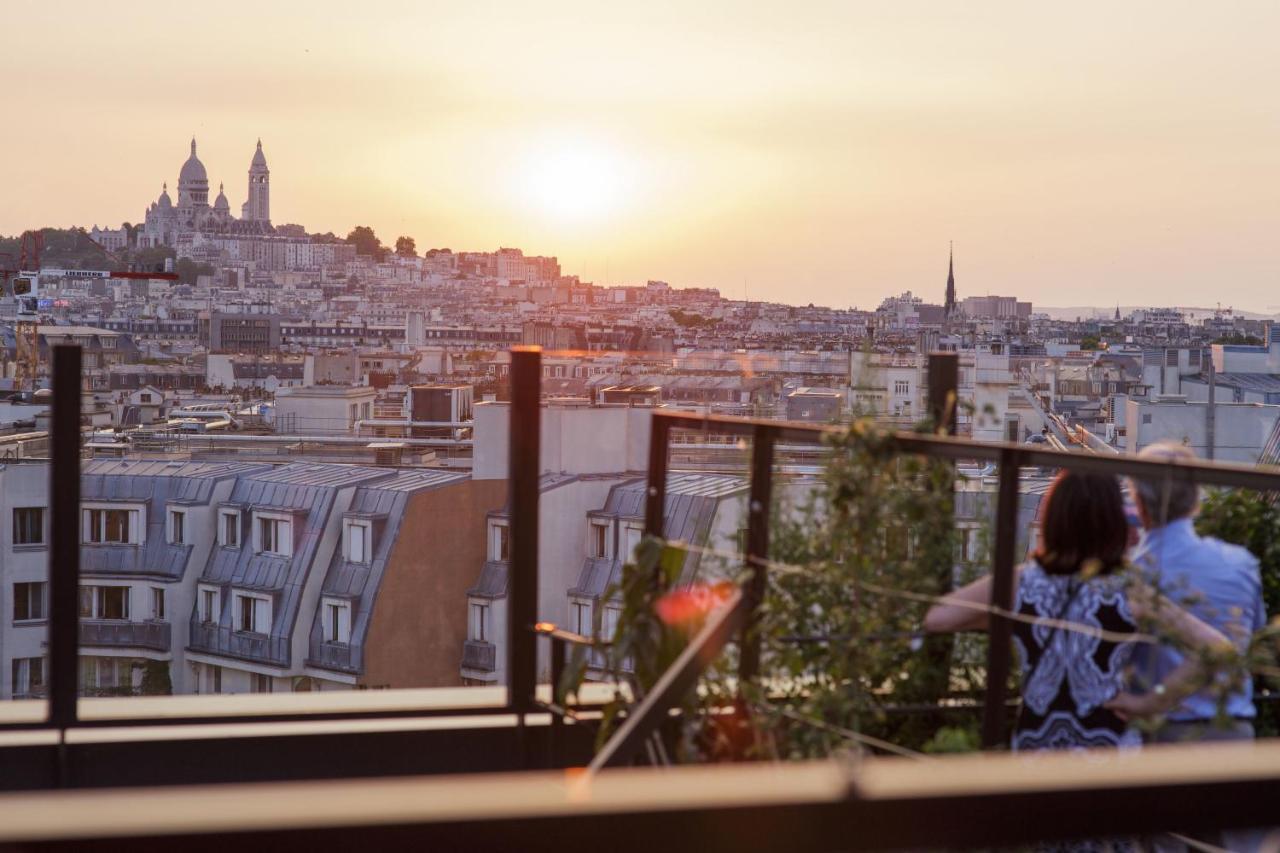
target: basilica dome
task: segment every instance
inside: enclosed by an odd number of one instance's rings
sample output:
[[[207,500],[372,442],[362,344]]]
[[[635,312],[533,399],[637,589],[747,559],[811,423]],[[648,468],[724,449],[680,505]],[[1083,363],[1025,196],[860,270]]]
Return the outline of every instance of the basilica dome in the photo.
[[[207,183],[207,174],[204,166],[198,158],[196,152],[196,141],[193,137],[191,144],[191,152],[189,157],[182,166],[180,173],[180,184],[193,183]]]

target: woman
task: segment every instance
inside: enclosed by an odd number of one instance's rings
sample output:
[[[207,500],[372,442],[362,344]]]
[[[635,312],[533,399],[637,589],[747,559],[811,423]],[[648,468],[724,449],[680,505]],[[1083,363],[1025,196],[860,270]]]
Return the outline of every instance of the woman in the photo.
[[[1142,696],[1123,693],[1125,669],[1138,637],[1138,624],[1152,619],[1193,649],[1230,647],[1224,635],[1179,608],[1161,600],[1122,567],[1129,536],[1120,486],[1113,476],[1063,471],[1054,481],[1043,507],[1039,548],[1029,563],[1017,569],[1013,635],[1021,653],[1023,702],[1013,737],[1014,750],[1064,749],[1140,744],[1140,736],[1125,724],[1131,716],[1153,716],[1171,708],[1203,682],[1202,668],[1193,654],[1160,685]],[[924,628],[931,633],[986,629],[992,582],[989,575],[949,595],[927,612]]]

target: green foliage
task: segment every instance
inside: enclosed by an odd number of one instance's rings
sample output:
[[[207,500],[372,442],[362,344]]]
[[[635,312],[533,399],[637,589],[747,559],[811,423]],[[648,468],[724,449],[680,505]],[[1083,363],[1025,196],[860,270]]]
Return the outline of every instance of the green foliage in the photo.
[[[1280,506],[1272,495],[1246,490],[1214,490],[1207,493],[1196,521],[1196,526],[1201,535],[1212,536],[1246,548],[1259,560],[1264,602],[1268,613],[1274,615],[1280,614]],[[1280,736],[1280,709],[1272,702],[1259,703],[1258,735]],[[1261,658],[1253,663],[1269,666],[1275,663],[1266,652],[1264,638],[1259,638],[1255,643],[1254,655]],[[1264,686],[1260,678],[1256,686]]]
[[[829,438],[829,464],[800,507],[779,501],[773,512],[768,584],[751,639],[761,646],[760,672],[748,683],[739,682],[735,644],[706,668],[697,690],[685,698],[678,740],[680,758],[755,757],[796,759],[827,756],[856,746],[862,736],[887,740],[911,749],[958,750],[976,743],[976,721],[940,713],[898,713],[891,706],[933,703],[944,696],[968,696],[983,680],[966,662],[983,660],[978,644],[945,637],[919,637],[924,605],[885,594],[892,589],[934,596],[950,590],[954,581],[958,540],[954,525],[954,469],[944,461],[895,454],[890,435],[864,419]],[[672,624],[659,617],[659,609],[689,579],[686,548],[646,539],[634,565],[625,566],[617,594],[623,607],[610,653],[611,676],[629,683],[637,702],[671,664],[703,622]],[[619,694],[606,712],[601,740],[611,733],[628,700]],[[568,676],[570,686],[583,676],[581,664]],[[698,573],[706,580],[709,573],[705,554]],[[714,706],[723,713],[696,713]]]
[[[934,734],[923,746],[922,752],[933,754],[969,752],[980,750],[980,737],[976,724],[964,727],[956,726],[944,726],[938,729]]]
[[[676,308],[670,308],[669,314],[674,322],[678,325],[684,328],[700,328],[713,327],[718,323],[715,319],[705,317],[699,314],[692,312],[686,312]]]
[[[1222,345],[1260,345],[1263,343],[1262,339],[1255,336],[1241,333],[1237,333],[1216,338],[1212,343]]]
[[[399,236],[395,242],[395,254],[404,257],[416,257],[416,242],[413,237],[405,236]]]
[[[356,226],[346,237],[345,242],[355,245],[357,254],[371,256],[380,261],[384,259],[388,250],[384,247],[372,228],[367,226]]]
[[[140,695],[172,695],[172,686],[168,662],[162,661],[152,661],[148,660],[142,665],[143,671],[139,692]]]
[[[761,628],[770,697],[764,722],[771,727],[779,757],[821,757],[847,745],[847,736],[836,729],[858,732],[918,750],[932,735],[939,722],[930,715],[894,713],[889,706],[932,703],[953,690],[951,637],[917,637],[925,606],[884,594],[891,589],[931,596],[951,590],[959,541],[954,528],[954,471],[947,462],[893,453],[890,435],[863,419],[829,440],[832,452],[820,490],[800,512],[781,512],[774,526],[772,558],[803,570],[772,573]],[[796,637],[827,637],[821,642],[794,642]],[[797,716],[823,725],[794,725]],[[979,679],[967,677],[958,683],[975,684]]]
[[[188,284],[195,284],[199,275],[212,275],[215,270],[211,265],[198,263],[188,258],[181,258],[176,262],[175,269],[181,283]]]
[[[1101,341],[1099,337],[1095,335],[1087,335],[1082,338],[1080,345],[1081,350],[1090,351],[1095,351],[1101,349]]]

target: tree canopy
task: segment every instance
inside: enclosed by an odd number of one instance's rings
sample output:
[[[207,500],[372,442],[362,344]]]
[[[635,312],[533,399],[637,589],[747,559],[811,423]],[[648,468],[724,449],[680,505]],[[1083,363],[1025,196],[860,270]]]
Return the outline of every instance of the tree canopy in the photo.
[[[382,244],[372,228],[368,226],[355,226],[346,238],[345,242],[355,245],[357,254],[372,256],[378,260],[384,259],[388,251]]]
[[[399,236],[395,242],[395,254],[402,257],[416,257],[416,242],[413,237],[405,236]]]

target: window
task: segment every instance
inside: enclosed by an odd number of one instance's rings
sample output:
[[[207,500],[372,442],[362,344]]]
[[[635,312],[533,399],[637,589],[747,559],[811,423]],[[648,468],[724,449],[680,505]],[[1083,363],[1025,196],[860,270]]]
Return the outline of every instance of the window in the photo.
[[[83,509],[83,541],[87,543],[104,544],[142,544],[142,526],[140,522],[140,511],[135,509],[100,507]]]
[[[257,524],[256,531],[257,538],[256,550],[260,553],[282,556],[291,556],[292,550],[292,524],[290,518],[273,515],[256,515]]]
[[[500,524],[491,524],[491,552],[490,559],[496,561],[510,561],[510,531],[506,523]]]
[[[156,620],[165,620],[165,589],[161,587],[151,587],[151,619]]]
[[[324,642],[342,644],[349,644],[351,632],[350,618],[351,614],[350,602],[338,600],[324,600],[322,608],[322,634]]]
[[[40,545],[44,543],[44,507],[21,507],[13,509],[13,542],[14,546],[33,545]]]
[[[227,547],[240,547],[240,512],[236,510],[222,510],[219,514],[220,518],[219,531],[219,540],[221,545]]]
[[[79,589],[79,616],[86,619],[109,620],[128,620],[130,611],[129,602],[130,587],[126,586],[92,586],[82,585]]]
[[[41,620],[46,619],[46,592],[47,584],[43,582],[25,582],[14,584],[13,618],[14,622]]]
[[[185,544],[185,511],[177,510],[171,510],[169,513],[169,543],[174,544]]]
[[[218,694],[222,692],[222,668],[218,665],[212,665],[207,668],[207,678],[208,692]]]
[[[238,593],[236,597],[235,624],[235,630],[240,632],[265,634],[270,632],[271,624],[271,602],[266,596],[254,594]]]
[[[639,545],[642,537],[642,529],[638,526],[627,524],[623,530],[623,549],[622,560],[630,560],[634,559],[636,549]]]
[[[613,606],[606,606],[603,613],[602,634],[603,639],[611,641],[616,633],[621,611],[619,607]]]
[[[490,637],[489,630],[489,605],[481,602],[471,602],[470,607],[469,637],[472,641],[481,642],[488,642]]]
[[[909,380],[895,380],[894,387],[894,392],[896,395],[903,396],[909,394]]]
[[[12,694],[14,698],[33,696],[42,694],[45,686],[45,661],[43,657],[34,657],[30,658],[15,658],[12,662]]]
[[[590,556],[594,558],[608,558],[610,554],[609,530],[610,526],[607,522],[591,522],[590,527],[590,535],[589,548]]]
[[[220,621],[221,608],[220,603],[220,591],[215,587],[201,586],[198,591],[198,612],[202,623],[209,624],[214,624]]]
[[[588,602],[572,601],[570,605],[570,616],[571,628],[574,632],[584,636],[592,636],[591,606]]]
[[[140,394],[140,403],[152,403],[152,394],[148,392],[144,392]]]
[[[129,658],[80,656],[79,661],[80,690],[88,692],[97,689],[128,690],[133,687],[134,662]]]
[[[250,677],[250,692],[255,693],[269,693],[273,692],[273,680],[271,676],[257,673],[252,673]]]
[[[371,526],[369,522],[348,520],[345,525],[346,559],[351,562],[358,563],[369,563],[371,559],[372,546],[371,539]]]

